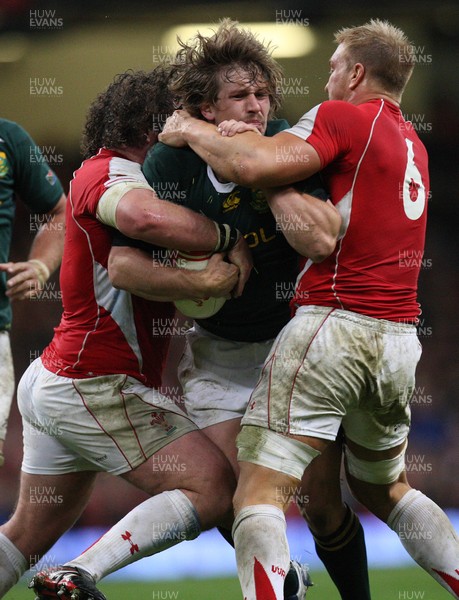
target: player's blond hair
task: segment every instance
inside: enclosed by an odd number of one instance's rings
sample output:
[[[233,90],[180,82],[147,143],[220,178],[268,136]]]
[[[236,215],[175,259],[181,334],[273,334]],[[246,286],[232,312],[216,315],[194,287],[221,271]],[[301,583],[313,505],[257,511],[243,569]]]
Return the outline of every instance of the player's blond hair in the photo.
[[[172,66],[173,72],[171,91],[194,117],[202,117],[200,110],[205,103],[213,104],[217,102],[222,78],[231,82],[241,69],[247,78],[247,84],[254,84],[263,81],[271,102],[271,116],[280,107],[282,100],[281,92],[282,70],[280,66],[272,57],[272,49],[269,44],[265,45],[250,31],[241,27],[238,22],[227,18],[222,20],[213,35],[206,37],[198,32],[195,37],[187,42],[178,40],[181,47],[176,56]]]
[[[412,74],[415,62],[415,48],[402,30],[388,22],[377,19],[373,19],[364,25],[340,29],[335,35],[335,40],[338,44],[342,44],[345,49],[345,56],[350,67],[356,63],[361,63],[366,69],[370,77],[376,80],[384,87],[385,91],[401,96]]]

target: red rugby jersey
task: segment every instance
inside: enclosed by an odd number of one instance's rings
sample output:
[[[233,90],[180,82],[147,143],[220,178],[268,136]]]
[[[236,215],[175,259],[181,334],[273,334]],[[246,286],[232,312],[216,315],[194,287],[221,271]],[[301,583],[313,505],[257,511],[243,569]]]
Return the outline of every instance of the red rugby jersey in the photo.
[[[99,200],[108,187],[120,183],[134,181],[145,181],[139,164],[129,161],[112,151],[103,148],[97,155],[84,162],[76,172],[70,186],[67,208],[65,245],[60,275],[60,282],[64,311],[60,323],[50,344],[43,352],[42,359],[44,366],[57,374],[74,378],[84,378],[108,374],[127,374],[152,387],[160,387],[161,375],[167,352],[174,308],[171,302],[151,302],[114,288],[110,282],[107,269],[108,258],[112,243],[113,229],[101,223],[95,216]]]
[[[324,179],[332,198],[343,219],[342,230],[335,251],[324,262],[316,264],[306,261],[298,279],[292,309],[301,305],[325,305],[352,311],[372,317],[402,322],[416,322],[420,309],[417,299],[417,282],[423,258],[429,185],[427,152],[410,123],[405,121],[399,107],[380,98],[356,105],[341,101],[326,101],[305,114],[295,126],[287,131],[305,140],[314,147],[320,156]]]

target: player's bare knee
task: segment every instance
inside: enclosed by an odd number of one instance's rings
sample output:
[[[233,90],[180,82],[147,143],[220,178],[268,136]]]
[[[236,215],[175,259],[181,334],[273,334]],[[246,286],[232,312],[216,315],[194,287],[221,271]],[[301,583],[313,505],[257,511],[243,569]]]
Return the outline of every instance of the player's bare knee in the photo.
[[[301,504],[297,502],[299,508],[308,525],[313,532],[320,535],[326,535],[336,530],[342,522],[346,511],[346,508],[342,501],[341,496],[337,497],[333,496],[311,494],[303,496],[303,501]]]

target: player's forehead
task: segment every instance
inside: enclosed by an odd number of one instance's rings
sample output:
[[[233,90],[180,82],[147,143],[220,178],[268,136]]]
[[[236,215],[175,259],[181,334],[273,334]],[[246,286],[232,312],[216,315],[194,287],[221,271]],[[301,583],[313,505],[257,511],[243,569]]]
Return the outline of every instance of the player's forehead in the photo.
[[[331,66],[336,66],[341,64],[346,61],[346,49],[343,44],[339,44],[329,60]]]
[[[258,91],[266,90],[268,83],[259,70],[249,70],[239,66],[235,66],[221,70],[218,76],[219,87],[219,91],[228,93],[235,92],[240,92],[255,93]]]

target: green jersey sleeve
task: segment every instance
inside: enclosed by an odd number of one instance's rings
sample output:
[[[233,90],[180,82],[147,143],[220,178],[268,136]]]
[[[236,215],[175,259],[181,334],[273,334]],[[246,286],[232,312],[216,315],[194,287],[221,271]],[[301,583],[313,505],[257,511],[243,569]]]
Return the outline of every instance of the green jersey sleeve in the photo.
[[[157,194],[159,198],[199,210],[198,206],[193,206],[192,199],[188,192],[195,182],[195,176],[202,166],[202,160],[189,148],[173,148],[161,143],[157,143],[147,156],[142,169],[147,180]]]
[[[38,147],[29,135],[20,125],[5,119],[0,119],[0,262],[6,262],[9,258],[14,218],[16,210],[16,194],[34,213],[48,213],[57,203],[63,192],[62,186],[54,173],[46,163]],[[11,325],[12,312],[9,298],[5,295],[6,287],[6,273],[0,273],[0,330],[9,329]]]
[[[19,125],[11,121],[1,120],[0,125],[0,159],[3,163],[4,181],[5,185],[0,193],[4,197],[0,199],[5,199],[5,195],[17,193],[20,198],[33,212],[42,213],[49,212],[57,203],[63,193],[63,188],[55,173],[48,165],[40,149],[26,131]]]

